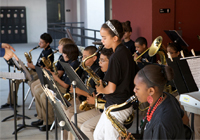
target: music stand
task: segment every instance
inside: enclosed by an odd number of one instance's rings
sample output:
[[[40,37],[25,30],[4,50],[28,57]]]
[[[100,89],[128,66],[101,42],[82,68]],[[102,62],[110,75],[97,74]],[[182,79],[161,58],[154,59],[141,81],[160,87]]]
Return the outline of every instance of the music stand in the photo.
[[[189,46],[183,39],[180,35],[176,30],[164,30],[164,31],[171,40],[172,42],[176,43],[181,46],[185,46],[188,47]]]
[[[0,78],[4,78],[12,80],[10,79],[12,79],[13,92],[14,102],[14,115],[12,115],[8,117],[3,120],[2,121],[2,122],[14,116],[14,127],[15,131],[13,132],[16,132],[17,128],[17,124],[16,126],[17,122],[16,119],[17,115],[20,116],[22,115],[18,115],[16,109],[16,82],[15,84],[16,80],[25,80],[25,76],[24,73],[12,73],[4,72],[0,72]],[[15,139],[17,139],[17,133],[12,133],[15,134]]]
[[[71,132],[77,140],[86,140],[88,139],[86,135],[77,127],[75,126],[73,122],[71,122],[65,113],[65,107],[59,99],[55,97],[53,91],[52,91],[45,87],[43,87],[45,92],[47,96],[51,101],[52,104],[54,108],[55,114],[57,114],[57,118],[59,121],[59,122],[63,121],[65,122],[64,126],[62,126],[64,129]]]
[[[81,79],[71,66],[70,64],[59,61],[62,66],[67,74],[68,78],[69,76],[70,81],[76,81],[76,86],[82,90],[83,90],[91,95],[93,94],[91,93],[93,93],[95,89],[94,89],[90,87],[88,88],[90,89],[87,88]]]

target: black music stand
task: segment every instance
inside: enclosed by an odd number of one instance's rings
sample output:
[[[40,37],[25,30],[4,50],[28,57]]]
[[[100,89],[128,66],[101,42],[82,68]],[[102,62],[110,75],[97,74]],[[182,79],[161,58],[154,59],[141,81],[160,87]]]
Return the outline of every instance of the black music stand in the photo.
[[[81,79],[78,75],[70,65],[70,64],[59,61],[62,66],[67,74],[67,75],[72,83],[72,81],[75,81],[76,82],[76,86],[82,90],[83,90],[90,94],[91,96],[94,91],[94,89],[90,87],[88,88],[90,89],[87,88]]]
[[[188,47],[189,46],[183,39],[180,35],[176,30],[164,30],[164,31],[171,40],[172,42],[176,43],[181,46],[185,46]]]
[[[22,96],[23,106],[23,117],[22,124],[19,124],[18,126],[19,128],[15,131],[13,133],[14,135],[16,131],[17,132],[24,128],[29,127],[34,127],[30,125],[26,125],[25,120],[25,118],[30,119],[29,117],[25,116],[25,106],[24,101],[25,103],[24,96],[24,82],[23,80],[22,86],[23,92]],[[26,79],[28,79],[30,81],[33,79],[28,71],[25,66],[23,62],[19,59],[19,65],[21,68],[21,69],[25,75]],[[17,63],[16,61],[15,63]]]
[[[174,76],[174,81],[173,79],[176,88],[179,94],[187,93],[197,91],[199,90],[196,83],[195,82],[192,74],[188,64],[186,60],[186,59],[175,58],[174,57],[172,62],[170,59],[167,59],[167,64],[171,67],[173,68],[175,77]],[[193,131],[194,133],[194,113],[191,113],[191,128]]]
[[[71,104],[64,98],[63,97],[60,91],[56,85],[52,76],[50,72],[46,70],[36,66],[36,71],[40,80],[42,86],[48,85],[48,89],[49,88],[56,93],[56,97],[66,106],[64,107],[69,107]],[[47,126],[48,122],[48,99],[46,96],[46,139],[48,139],[48,124]],[[57,140],[57,128],[56,115],[55,118],[55,137]]]
[[[50,89],[46,89],[51,92],[49,92],[45,91],[53,106],[55,113],[56,115],[57,113],[57,118],[59,122],[63,121],[65,122],[63,127],[64,129],[71,132],[77,140],[88,140],[87,136],[77,127],[75,126],[73,122],[71,122],[65,113],[65,109],[64,109],[65,107],[59,99],[55,97],[52,93],[53,91],[48,90]],[[50,95],[51,94],[53,95]]]

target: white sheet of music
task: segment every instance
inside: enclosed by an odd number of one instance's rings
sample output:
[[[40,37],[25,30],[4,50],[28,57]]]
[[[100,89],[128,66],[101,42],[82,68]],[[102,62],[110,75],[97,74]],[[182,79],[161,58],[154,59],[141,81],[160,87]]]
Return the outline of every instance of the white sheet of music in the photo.
[[[192,74],[195,82],[197,85],[198,89],[200,89],[200,64],[199,66],[200,62],[200,58],[194,58],[192,59],[187,59],[187,62],[191,71]]]
[[[19,80],[24,79],[25,79],[25,77],[24,73],[18,73],[4,72],[0,72],[0,78],[13,79]]]

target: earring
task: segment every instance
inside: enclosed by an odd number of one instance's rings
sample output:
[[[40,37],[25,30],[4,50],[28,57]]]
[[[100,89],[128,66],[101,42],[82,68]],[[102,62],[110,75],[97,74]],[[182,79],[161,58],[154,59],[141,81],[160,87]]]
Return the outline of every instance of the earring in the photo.
[[[153,103],[153,97],[149,95],[147,98],[147,102],[150,104]]]

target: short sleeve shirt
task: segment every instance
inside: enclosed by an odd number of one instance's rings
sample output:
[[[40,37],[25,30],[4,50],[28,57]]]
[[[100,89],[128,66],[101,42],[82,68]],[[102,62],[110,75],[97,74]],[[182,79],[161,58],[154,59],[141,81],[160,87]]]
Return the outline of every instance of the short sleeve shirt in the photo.
[[[133,84],[133,80],[137,72],[137,67],[132,57],[132,55],[130,51],[122,44],[118,45],[115,51],[111,56],[109,60],[109,64],[108,69],[105,75],[104,80],[110,82],[114,83],[116,85],[116,89],[113,93],[107,94],[105,94],[106,102],[105,107],[107,107],[114,104],[120,104],[124,102],[131,96],[134,94],[133,91],[134,86]],[[127,105],[121,108],[114,110],[121,110],[130,107],[130,104]]]

